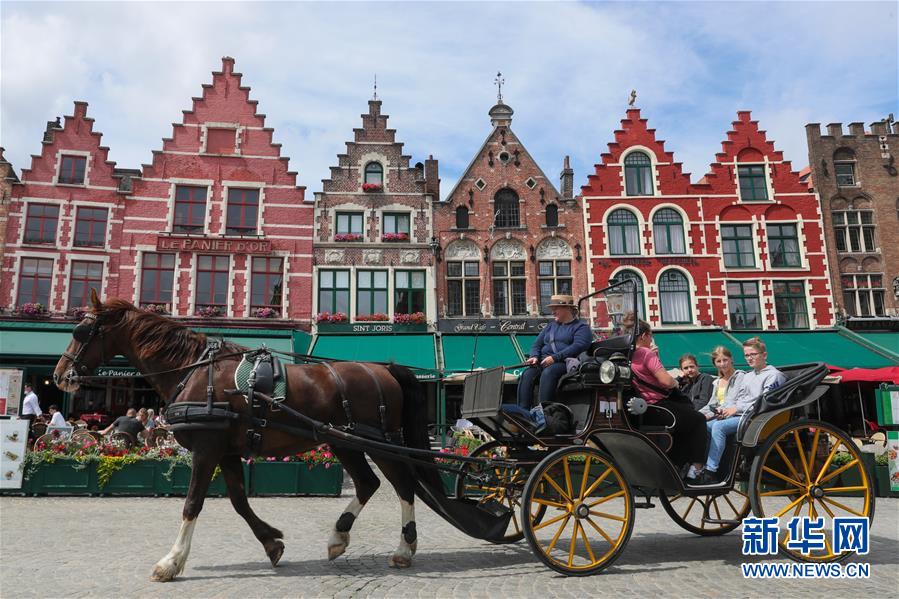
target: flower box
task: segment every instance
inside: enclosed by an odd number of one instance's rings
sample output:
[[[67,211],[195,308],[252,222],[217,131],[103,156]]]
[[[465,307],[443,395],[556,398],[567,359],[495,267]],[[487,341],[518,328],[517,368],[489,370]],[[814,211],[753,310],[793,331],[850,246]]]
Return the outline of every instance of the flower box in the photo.
[[[400,242],[408,242],[410,238],[408,233],[387,233],[382,236],[382,241],[387,242],[393,243]]]
[[[341,234],[337,234],[333,237],[335,242],[357,242],[362,241],[364,235],[353,233],[345,233]]]
[[[343,482],[343,470],[341,464],[322,464],[310,465],[302,462],[258,461],[252,464],[250,493],[255,496],[280,495],[307,495],[340,496]]]
[[[375,313],[373,314],[361,314],[356,316],[354,320],[358,322],[385,322],[389,321],[389,315],[382,313]]]
[[[96,468],[97,464],[93,462],[81,463],[73,459],[58,458],[52,462],[47,462],[36,465],[28,477],[23,480],[22,492],[26,494],[45,495],[93,495],[97,493],[98,488]]]
[[[447,471],[441,470],[439,472],[444,492],[447,497],[455,497],[457,476],[455,473]]]
[[[266,307],[262,307],[264,308],[259,308],[254,311],[253,316],[257,318],[279,318],[280,314],[278,310],[272,308]]]
[[[156,460],[139,460],[133,463],[126,464],[111,474],[105,485],[100,488],[98,480],[98,494],[103,495],[136,495],[140,496],[157,495],[156,476],[160,462]]]
[[[220,307],[216,306],[204,306],[198,308],[195,312],[196,316],[207,318],[215,318],[223,316],[223,311]]]
[[[368,193],[372,193],[381,192],[383,188],[381,184],[373,183],[362,183],[362,191]]]
[[[320,325],[346,323],[348,322],[348,318],[346,314],[341,312],[329,313],[331,312],[320,312],[316,317],[316,322]]]
[[[169,313],[168,307],[164,304],[146,304],[142,305],[142,309],[148,312],[160,315],[168,315]]]
[[[899,497],[899,492],[891,490],[890,471],[888,462],[884,463],[876,463],[874,468],[875,484],[875,493],[877,497]]]
[[[186,496],[189,489],[192,471],[192,467],[182,464],[175,464],[171,471],[169,483],[160,483],[168,490],[167,494],[175,496]],[[220,473],[212,479],[206,494],[207,497],[220,497],[227,496],[227,489],[223,475]],[[165,478],[165,472],[163,472],[161,477]],[[167,469],[168,465],[162,466]],[[245,483],[246,481],[246,472],[245,474]]]
[[[427,325],[427,316],[422,312],[414,312],[416,313],[406,314],[399,313],[394,315],[394,323],[398,325]]]
[[[47,316],[48,312],[46,307],[39,303],[25,303],[18,307],[18,311],[19,315],[29,318],[41,318]]]

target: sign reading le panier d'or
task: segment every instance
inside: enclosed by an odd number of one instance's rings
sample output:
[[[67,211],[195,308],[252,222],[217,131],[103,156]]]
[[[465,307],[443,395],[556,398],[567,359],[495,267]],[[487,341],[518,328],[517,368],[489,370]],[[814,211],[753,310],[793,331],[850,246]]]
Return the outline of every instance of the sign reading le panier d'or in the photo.
[[[221,238],[178,236],[158,236],[157,241],[157,251],[178,251],[203,252],[229,254],[239,253],[248,254],[269,254],[272,250],[271,240],[238,238]]]

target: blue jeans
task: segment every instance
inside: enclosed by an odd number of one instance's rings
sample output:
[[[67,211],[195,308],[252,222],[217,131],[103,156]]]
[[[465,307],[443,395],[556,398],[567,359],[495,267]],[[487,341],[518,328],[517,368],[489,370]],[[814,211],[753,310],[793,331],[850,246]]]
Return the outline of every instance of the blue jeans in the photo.
[[[524,409],[531,409],[534,383],[539,379],[539,389],[538,394],[540,405],[545,404],[553,400],[558,382],[567,371],[566,363],[561,361],[542,369],[539,365],[529,367],[523,372],[519,379],[517,393],[517,404]]]
[[[705,468],[712,472],[717,472],[720,460],[726,447],[726,441],[728,436],[736,433],[740,420],[740,416],[736,415],[723,420],[714,419],[707,421],[707,429],[711,437],[708,455]]]

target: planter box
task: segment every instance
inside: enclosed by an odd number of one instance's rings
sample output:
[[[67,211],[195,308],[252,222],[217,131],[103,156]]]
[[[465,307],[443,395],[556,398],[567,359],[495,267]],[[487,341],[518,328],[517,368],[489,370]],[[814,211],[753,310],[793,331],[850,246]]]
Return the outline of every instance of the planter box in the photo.
[[[893,491],[891,489],[889,465],[875,465],[875,493],[877,497],[899,497],[899,492]]]
[[[125,465],[111,475],[106,485],[97,491],[102,495],[135,495],[150,496],[159,494],[156,485],[156,476],[160,462],[153,460],[140,460],[134,463]]]
[[[96,463],[81,464],[74,460],[68,459],[58,459],[51,463],[40,464],[34,471],[29,479],[23,481],[22,492],[26,494],[87,495],[93,495],[97,493],[97,484]]]
[[[455,497],[457,476],[456,474],[451,472],[440,470],[439,472],[443,487],[444,492],[447,497]]]
[[[252,463],[250,493],[255,496],[278,495],[311,495],[340,496],[343,482],[343,470],[340,464],[332,464],[328,469],[323,465],[317,465],[310,469],[308,465],[300,462],[269,462],[263,461]]]
[[[170,480],[166,480],[165,475],[170,465],[164,462],[160,462],[161,471],[158,476],[163,480],[159,482],[159,489],[165,489],[165,494],[176,496],[186,496],[189,489],[192,469],[188,466],[179,464],[175,466],[172,471]],[[227,496],[227,490],[223,475],[220,474],[212,479],[206,494],[207,497],[220,497]],[[245,468],[245,485],[246,483],[246,466]]]

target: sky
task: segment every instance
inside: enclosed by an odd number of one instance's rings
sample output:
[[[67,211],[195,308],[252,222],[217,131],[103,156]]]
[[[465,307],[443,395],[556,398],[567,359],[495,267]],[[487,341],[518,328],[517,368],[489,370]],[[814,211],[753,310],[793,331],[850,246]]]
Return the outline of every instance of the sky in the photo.
[[[899,32],[896,2],[403,2],[399,3],[199,2],[44,3],[0,1],[0,143],[17,172],[30,165],[30,155],[39,153],[46,121],[73,113],[73,100],[89,101],[88,115],[120,168],[139,168],[161,144],[221,64],[221,56],[232,56],[278,143],[311,199],[366,112],[376,74],[383,112],[414,163],[432,155],[440,161],[442,195],[449,193],[490,131],[488,111],[496,101],[495,73],[503,71],[503,100],[515,110],[512,128],[549,177],[557,183],[564,155],[570,155],[577,187],[585,183],[623,118],[631,88],[638,91],[637,107],[696,182],[705,174],[738,110],[749,109],[796,170],[808,164],[805,123],[872,122],[899,111]]]

